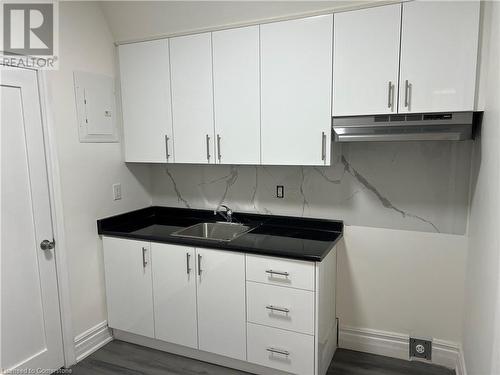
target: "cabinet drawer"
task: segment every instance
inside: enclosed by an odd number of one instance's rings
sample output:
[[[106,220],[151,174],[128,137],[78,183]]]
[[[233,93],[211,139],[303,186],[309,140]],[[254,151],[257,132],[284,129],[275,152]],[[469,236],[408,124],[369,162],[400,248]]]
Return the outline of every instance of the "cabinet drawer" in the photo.
[[[309,290],[314,290],[314,263],[305,261],[292,260],[280,258],[263,256],[247,255],[246,270],[247,280],[252,281]]]
[[[247,318],[249,322],[261,324],[273,327],[280,328],[312,335],[314,334],[314,292],[271,285],[267,285],[253,282],[247,282]]]
[[[314,372],[314,337],[298,333],[247,323],[247,347],[248,355],[247,360],[250,362],[284,371],[302,375],[312,375]]]

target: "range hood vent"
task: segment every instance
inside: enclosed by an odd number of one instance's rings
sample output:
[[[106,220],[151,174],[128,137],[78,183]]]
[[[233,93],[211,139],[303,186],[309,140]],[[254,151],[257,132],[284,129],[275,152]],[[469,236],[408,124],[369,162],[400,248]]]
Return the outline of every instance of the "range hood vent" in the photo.
[[[473,127],[479,123],[483,112],[447,112],[445,113],[426,113],[360,116],[333,117],[332,123],[334,140],[338,142],[383,141],[427,141],[448,140],[459,141],[473,138]]]

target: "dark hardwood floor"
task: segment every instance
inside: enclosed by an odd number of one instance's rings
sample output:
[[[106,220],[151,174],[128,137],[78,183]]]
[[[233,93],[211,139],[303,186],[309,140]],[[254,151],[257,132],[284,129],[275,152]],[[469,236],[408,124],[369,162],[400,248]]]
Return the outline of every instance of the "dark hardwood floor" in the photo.
[[[408,361],[397,359],[371,354],[342,349],[338,349],[328,371],[327,375],[455,375],[455,371],[447,368],[417,361]]]
[[[113,341],[71,368],[73,375],[186,375],[248,375],[247,373],[171,354],[119,341]],[[328,371],[328,375],[455,375],[454,371],[441,367],[419,362],[412,362],[347,350],[338,349]]]

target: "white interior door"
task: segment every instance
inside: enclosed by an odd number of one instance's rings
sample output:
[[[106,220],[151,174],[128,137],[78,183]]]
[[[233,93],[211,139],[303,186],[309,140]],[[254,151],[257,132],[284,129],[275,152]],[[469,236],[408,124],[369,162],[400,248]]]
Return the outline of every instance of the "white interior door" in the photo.
[[[245,278],[245,255],[241,253],[196,248],[197,262],[196,266],[197,276],[198,326],[199,349],[210,352],[241,360],[246,360],[246,343]]]
[[[198,349],[196,305],[196,283],[195,260],[195,249],[190,247],[158,243],[151,243],[152,259],[153,285],[155,338],[165,341]]]
[[[46,162],[36,72],[28,70],[0,68],[1,98],[1,298],[1,369],[57,369],[64,365],[60,314],[56,275],[55,249],[42,250],[40,245],[43,240],[53,241]]]
[[[341,12],[334,15],[333,91],[333,112],[334,116],[382,114],[397,112],[397,100],[400,36],[401,3],[392,5],[382,6],[346,12]]]
[[[217,153],[216,158],[218,164],[260,164],[260,118],[259,45],[259,26],[245,27],[219,31],[212,34],[213,44],[214,99],[216,139]]]
[[[411,1],[403,3],[402,21],[400,77],[399,102],[399,112],[416,112],[469,111],[474,110],[475,86],[479,25],[480,1]]]

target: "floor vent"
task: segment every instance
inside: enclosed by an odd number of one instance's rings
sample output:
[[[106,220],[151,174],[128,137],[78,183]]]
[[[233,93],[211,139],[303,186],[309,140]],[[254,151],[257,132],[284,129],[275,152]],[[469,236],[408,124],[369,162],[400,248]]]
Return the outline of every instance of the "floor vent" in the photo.
[[[432,358],[432,341],[430,340],[423,339],[410,337],[409,342],[409,354],[410,358],[415,358],[424,359],[430,361]]]

